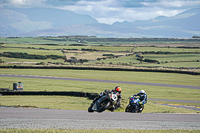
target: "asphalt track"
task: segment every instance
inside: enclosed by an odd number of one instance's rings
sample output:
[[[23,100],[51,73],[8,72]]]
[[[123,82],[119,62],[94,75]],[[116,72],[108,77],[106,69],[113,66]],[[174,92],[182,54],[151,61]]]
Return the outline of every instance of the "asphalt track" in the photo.
[[[200,89],[200,86],[183,85],[167,84],[157,83],[153,83],[139,82],[125,81],[121,81],[107,80],[91,79],[74,78],[64,77],[59,77],[47,76],[43,76],[27,75],[21,75],[5,74],[0,74],[1,77],[10,77],[27,78],[31,78],[48,79],[65,80],[76,81],[80,81],[95,82],[112,83],[123,84],[127,84],[140,85],[157,86],[168,87],[181,88],[196,89]]]
[[[20,108],[0,107],[0,128],[18,128],[22,129],[26,128],[33,129],[53,129],[51,128],[58,129],[115,129],[119,128],[124,129],[137,129],[148,130],[153,129],[151,130],[169,129],[200,130],[200,114],[180,114],[158,113],[137,113],[139,114],[120,112],[110,112],[106,111],[101,113],[89,113],[83,110],[68,110],[50,109],[46,109]]]

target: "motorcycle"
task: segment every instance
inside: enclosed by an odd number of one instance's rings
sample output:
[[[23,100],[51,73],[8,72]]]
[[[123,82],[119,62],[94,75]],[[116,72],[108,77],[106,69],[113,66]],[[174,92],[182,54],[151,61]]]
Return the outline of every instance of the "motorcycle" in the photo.
[[[125,110],[125,112],[137,113],[141,113],[143,109],[142,107],[140,110],[139,105],[140,107],[139,101],[140,103],[139,97],[135,96],[136,97],[131,97],[129,101],[129,103]]]
[[[88,108],[88,112],[93,112],[95,111],[100,113],[106,110],[114,111],[114,107],[117,103],[118,97],[116,93],[112,92],[111,92],[107,94],[102,96],[102,97],[95,102],[91,104],[92,105]]]

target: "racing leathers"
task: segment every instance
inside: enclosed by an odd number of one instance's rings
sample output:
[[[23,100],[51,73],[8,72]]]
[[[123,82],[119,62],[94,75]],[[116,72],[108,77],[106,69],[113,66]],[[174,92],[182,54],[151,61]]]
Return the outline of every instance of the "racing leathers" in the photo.
[[[139,93],[138,94],[134,94],[134,95],[130,97],[139,96],[139,101],[140,99],[139,106],[139,112],[143,112],[142,111],[144,108],[144,104],[148,103],[147,102],[147,97],[146,93],[143,94]]]

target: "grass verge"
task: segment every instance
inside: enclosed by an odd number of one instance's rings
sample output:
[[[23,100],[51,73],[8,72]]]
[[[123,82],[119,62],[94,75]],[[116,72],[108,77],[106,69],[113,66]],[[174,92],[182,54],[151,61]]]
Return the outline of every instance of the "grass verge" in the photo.
[[[31,75],[49,76],[66,77],[77,78],[96,79],[106,80],[125,81],[141,82],[156,83],[175,84],[186,85],[191,85],[200,86],[200,76],[198,75],[177,74],[173,73],[150,72],[144,72],[124,71],[112,71],[92,70],[84,70],[60,69],[5,69],[1,68],[0,71],[1,74],[12,74]]]
[[[175,88],[169,87],[164,87],[141,85],[122,84],[110,83],[90,82],[76,81],[44,79],[26,78],[18,78],[0,77],[0,88],[8,88],[12,89],[12,84],[20,81],[24,83],[24,91],[81,91],[86,92],[99,93],[107,89],[114,89],[114,87],[118,85],[122,87],[122,94],[124,101],[124,108],[128,103],[128,97],[139,92],[142,88],[146,91],[149,99],[164,99],[183,100],[200,101],[200,90],[198,89]],[[107,71],[80,70],[59,70],[47,69],[49,70],[41,69],[0,69],[0,74],[11,74],[32,75],[51,76],[64,77],[79,78],[98,79],[109,80],[128,81],[143,82],[151,82],[180,84],[195,85],[199,85],[200,76],[189,75],[161,73],[129,72]],[[70,97],[48,96],[0,96],[0,104],[3,106],[24,106],[31,107],[47,108],[83,110],[87,110],[87,109],[92,101],[86,98]],[[154,104],[155,101],[149,101],[145,106],[144,113],[160,112],[161,113],[165,112],[176,113],[198,113],[195,111],[185,109],[181,109],[173,107],[166,107],[168,106]],[[187,103],[180,103],[178,104],[189,105],[187,106],[193,105],[199,107],[199,104]],[[120,112],[124,112],[124,109],[119,109]],[[164,103],[170,103],[169,101]],[[66,104],[68,106],[66,109]]]
[[[93,101],[86,98],[79,97],[61,96],[1,96],[0,99],[0,106],[16,107],[21,108],[38,108],[57,109],[76,110],[87,110],[90,105],[92,102]],[[148,101],[148,102],[145,106],[143,113],[199,113],[198,111],[185,109],[171,107],[163,105],[154,104],[154,102],[152,101]],[[124,112],[126,107],[128,104],[128,100],[126,99],[122,99],[122,103],[121,104],[122,108],[117,109],[115,112]]]

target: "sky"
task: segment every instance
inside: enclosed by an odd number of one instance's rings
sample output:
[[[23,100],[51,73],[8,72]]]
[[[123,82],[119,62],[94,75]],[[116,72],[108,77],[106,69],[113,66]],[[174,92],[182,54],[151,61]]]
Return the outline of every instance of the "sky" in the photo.
[[[64,10],[69,10],[79,14],[85,14],[89,15],[97,20],[98,22],[108,24],[112,24],[116,22],[125,22],[123,21],[133,22],[137,20],[148,20],[153,19],[159,16],[163,16],[170,17],[174,16],[184,11],[188,10],[192,8],[199,8],[200,6],[200,0],[0,0],[0,8],[6,8],[4,7],[15,8],[54,8]]]

